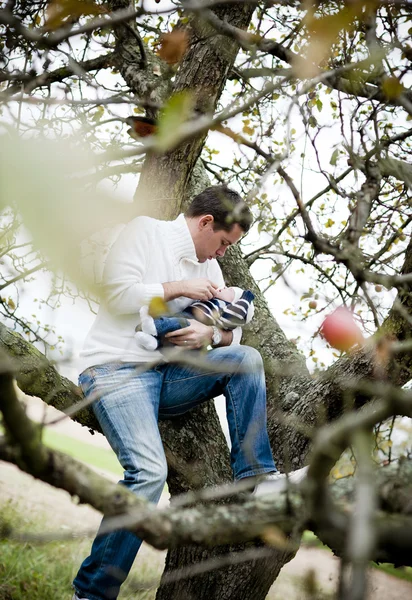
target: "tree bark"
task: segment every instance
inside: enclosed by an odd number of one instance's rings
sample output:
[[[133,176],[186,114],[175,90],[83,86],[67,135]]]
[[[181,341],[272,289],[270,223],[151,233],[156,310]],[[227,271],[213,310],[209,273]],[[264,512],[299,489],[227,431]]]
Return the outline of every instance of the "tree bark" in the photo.
[[[221,600],[249,600],[257,598],[265,599],[273,582],[277,577],[283,565],[294,556],[289,552],[283,552],[273,549],[269,556],[267,556],[239,564],[235,564],[194,577],[167,584],[162,584],[158,591],[156,598],[184,598],[190,600],[207,600],[214,598]],[[258,549],[259,545],[250,543],[237,546],[230,546],[218,547],[211,551],[206,550],[195,547],[184,547],[179,552],[173,551],[168,553],[165,567],[164,576],[169,573],[203,561],[215,559],[227,554],[248,551],[252,548]]]

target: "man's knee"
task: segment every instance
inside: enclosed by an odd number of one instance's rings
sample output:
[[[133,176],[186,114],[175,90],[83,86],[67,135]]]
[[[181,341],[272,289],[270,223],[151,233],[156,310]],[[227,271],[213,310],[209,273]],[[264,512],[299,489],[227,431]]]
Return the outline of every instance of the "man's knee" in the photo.
[[[145,474],[145,478],[151,483],[163,488],[165,484],[167,479],[168,471],[166,460],[164,461],[159,461],[152,465],[151,469],[146,469]]]
[[[156,459],[157,460],[152,460],[145,465],[146,461],[142,461],[138,468],[134,468],[126,470],[124,476],[124,484],[132,491],[138,494],[141,492],[150,499],[162,492],[166,482],[168,472],[166,460]]]
[[[238,354],[241,359],[242,363],[248,364],[254,369],[259,369],[263,368],[263,361],[261,355],[258,350],[252,347],[244,345],[237,346]]]
[[[142,484],[143,483],[162,488],[164,487],[167,477],[168,472],[167,465],[166,461],[158,459],[150,462],[152,463],[146,465],[142,465],[138,472],[137,479],[138,483]]]

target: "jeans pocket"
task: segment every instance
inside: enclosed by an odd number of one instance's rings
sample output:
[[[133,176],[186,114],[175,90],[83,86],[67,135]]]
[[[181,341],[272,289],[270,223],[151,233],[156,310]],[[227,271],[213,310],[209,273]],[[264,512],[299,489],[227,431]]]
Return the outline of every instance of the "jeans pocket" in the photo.
[[[78,385],[82,390],[85,397],[89,394],[92,389],[95,382],[95,377],[94,372],[92,368],[88,368],[80,374],[78,380]]]

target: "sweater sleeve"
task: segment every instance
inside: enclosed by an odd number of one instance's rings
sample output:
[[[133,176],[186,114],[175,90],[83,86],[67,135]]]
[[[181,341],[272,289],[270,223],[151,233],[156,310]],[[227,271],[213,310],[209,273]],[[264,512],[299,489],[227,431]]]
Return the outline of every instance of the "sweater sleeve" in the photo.
[[[103,286],[104,298],[110,311],[117,315],[138,313],[141,307],[148,304],[153,297],[164,297],[164,289],[161,283],[146,284],[142,282],[148,266],[150,249],[154,236],[150,236],[150,232],[153,228],[153,223],[149,218],[139,217],[129,223],[123,230],[112,247],[107,258],[103,275]]]

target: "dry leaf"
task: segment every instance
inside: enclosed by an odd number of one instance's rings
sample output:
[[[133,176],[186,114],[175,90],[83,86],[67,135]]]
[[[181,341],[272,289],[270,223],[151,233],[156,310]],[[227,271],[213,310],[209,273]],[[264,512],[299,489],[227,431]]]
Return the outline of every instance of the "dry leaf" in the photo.
[[[261,535],[262,540],[268,545],[281,549],[285,548],[287,545],[287,540],[285,535],[282,530],[275,526],[271,525],[266,527]]]
[[[131,126],[131,129],[126,132],[132,137],[136,139],[149,136],[155,134],[157,131],[157,125],[155,120],[148,117],[140,116],[131,116],[126,119],[126,123]]]
[[[163,34],[160,38],[160,46],[157,54],[166,62],[169,64],[174,64],[179,63],[188,48],[188,35],[186,31],[178,29],[169,33]]]

